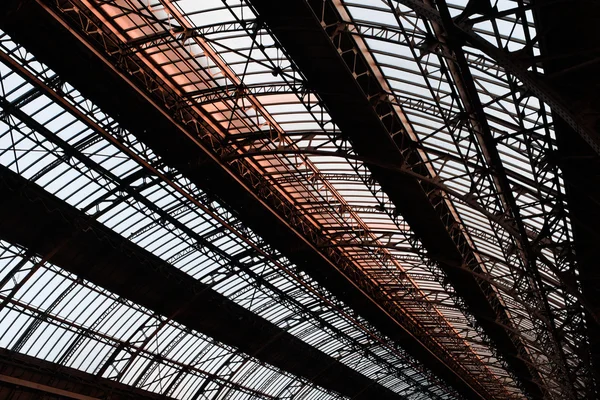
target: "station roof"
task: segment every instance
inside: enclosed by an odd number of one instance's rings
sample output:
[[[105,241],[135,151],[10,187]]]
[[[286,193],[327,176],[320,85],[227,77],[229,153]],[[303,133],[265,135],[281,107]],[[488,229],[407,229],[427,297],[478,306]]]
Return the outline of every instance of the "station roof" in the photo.
[[[38,0],[7,14],[0,22],[0,171],[7,223],[0,225],[1,323],[0,347],[136,389],[179,399],[262,398],[319,399],[356,398],[459,399],[584,398],[595,390],[587,329],[598,322],[581,284],[567,181],[556,158],[561,151],[555,120],[560,119],[594,150],[595,133],[545,79],[540,9],[535,3],[503,0],[490,3],[405,0],[311,1]],[[37,30],[26,32],[18,23],[25,13],[38,22]],[[35,226],[35,220],[18,215],[39,215],[38,225],[23,233],[16,226]]]

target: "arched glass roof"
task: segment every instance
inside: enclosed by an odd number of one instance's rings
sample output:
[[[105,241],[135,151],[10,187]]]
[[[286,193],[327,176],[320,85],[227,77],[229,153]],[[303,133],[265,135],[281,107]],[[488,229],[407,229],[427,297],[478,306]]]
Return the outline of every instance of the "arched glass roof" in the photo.
[[[251,0],[191,0],[39,1],[68,26],[111,67],[125,75],[142,94],[169,112],[179,128],[250,186],[259,181],[265,198],[274,198],[295,216],[289,221],[343,276],[359,276],[373,298],[448,365],[456,365],[456,373],[491,398],[518,399],[528,397],[521,382],[457,291],[445,264],[429,251],[372,172],[374,167],[417,180],[444,209],[449,232],[472,258],[455,267],[475,277],[497,303],[502,319],[494,320],[520,351],[534,382],[547,398],[571,398],[586,389],[585,363],[576,348],[583,342],[584,308],[577,303],[578,283],[564,285],[566,274],[576,275],[571,224],[562,173],[548,158],[558,148],[550,106],[527,89],[521,77],[503,67],[480,46],[539,56],[533,13],[525,2],[494,1],[486,18],[468,2],[452,2],[442,6],[414,0],[324,1],[322,7],[340,20],[332,27],[321,21],[334,47],[347,39],[383,92],[368,100],[375,111],[384,102],[403,125],[397,129],[414,143],[411,151],[419,165],[389,165],[363,156],[330,113],[329,106],[264,20]],[[171,167],[135,132],[130,131],[5,34],[0,39],[1,104],[6,109],[0,123],[0,163],[190,277],[403,398],[461,398],[460,394],[372,324],[243,223],[238,214],[220,199],[196,186],[183,170]],[[2,291],[12,293],[3,299],[0,317],[9,328],[0,338],[0,346],[183,400],[199,392],[204,398],[336,398],[344,396],[270,365],[78,278],[16,245],[2,241]],[[448,22],[466,32],[465,43],[454,44]],[[529,69],[543,75],[543,69],[534,63]]]
[[[353,312],[238,221],[228,210],[208,197],[179,174],[165,169],[151,177],[141,174],[143,163],[157,164],[158,157],[68,84],[55,85],[56,75],[4,34],[0,50],[27,70],[29,81],[5,64],[0,67],[2,79],[2,101],[10,103],[23,114],[12,111],[2,122],[0,163],[97,220],[107,227],[258,315],[386,387],[408,398],[458,398],[457,394]],[[2,337],[0,346],[176,398],[192,398],[194,391],[202,389],[202,398],[338,398],[337,394],[325,391],[305,381],[262,364],[248,356],[178,324],[91,284],[13,245],[3,242],[3,291],[11,294],[5,297],[2,325],[10,327]],[[66,103],[60,104],[44,91],[58,91]],[[119,147],[109,141],[119,136]],[[45,321],[40,325],[39,315],[44,315]]]

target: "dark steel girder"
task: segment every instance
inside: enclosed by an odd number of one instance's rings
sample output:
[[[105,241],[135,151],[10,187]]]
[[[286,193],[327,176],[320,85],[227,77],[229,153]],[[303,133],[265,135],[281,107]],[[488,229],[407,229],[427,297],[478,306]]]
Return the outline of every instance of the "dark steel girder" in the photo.
[[[25,400],[45,398],[94,399],[132,400],[136,399],[145,400],[172,400],[171,396],[167,397],[129,386],[121,383],[64,366],[58,366],[54,363],[4,349],[0,349],[0,398],[12,398]]]
[[[35,55],[37,59],[47,64],[65,80],[70,83],[159,155],[164,163],[181,172],[196,185],[228,205],[245,224],[280,251],[292,262],[308,273],[358,314],[368,319],[374,326],[413,356],[421,361],[426,368],[472,399],[482,399],[480,395],[456,375],[453,369],[423,344],[427,337],[417,337],[394,317],[369,294],[363,288],[368,282],[358,284],[343,273],[311,242],[311,236],[290,224],[289,220],[295,216],[285,213],[289,210],[261,199],[258,193],[263,189],[245,184],[214,157],[208,157],[191,137],[198,132],[184,134],[184,130],[169,117],[170,111],[157,107],[143,92],[144,88],[137,87],[113,66],[107,64],[79,38],[75,36],[37,2],[21,3],[15,0],[12,7],[8,5],[0,17],[0,27]]]
[[[305,378],[317,385],[357,399],[398,399],[398,395],[383,387],[278,327],[238,305],[209,287],[113,232],[83,213],[6,168],[0,166],[0,238],[31,250],[44,257],[50,255],[48,261],[78,276],[171,319],[191,329],[201,332],[275,367]]]
[[[252,4],[306,76],[312,87],[321,94],[332,118],[345,134],[351,138],[355,150],[364,160],[375,159],[381,164],[398,165],[418,165],[422,162],[413,150],[414,144],[403,131],[402,123],[390,106],[380,103],[374,107],[368,95],[385,92],[375,78],[367,73],[370,68],[365,60],[355,55],[361,50],[351,51],[352,43],[346,38],[340,39],[340,49],[336,49],[327,30],[322,26],[334,27],[343,21],[332,8],[323,6],[323,1],[288,1],[284,3],[268,0],[251,0]],[[519,343],[514,341],[507,332],[491,321],[499,321],[508,326],[512,325],[497,298],[485,295],[492,292],[486,283],[451,266],[469,264],[476,270],[472,255],[462,243],[466,243],[460,232],[453,232],[442,220],[452,218],[443,204],[432,205],[423,188],[416,179],[392,173],[370,164],[373,174],[434,259],[446,261],[441,264],[459,294],[463,297],[484,330],[493,341],[527,392],[533,397],[541,398],[541,392],[528,366],[527,354]],[[346,54],[351,54],[354,70],[350,69],[344,58]],[[380,111],[381,118],[374,109],[387,107],[391,110]],[[425,168],[415,171],[427,176]]]
[[[592,314],[587,320],[589,347],[588,352],[593,369],[595,387],[590,388],[588,398],[598,398],[600,394],[600,325],[596,322],[600,312],[600,271],[598,267],[598,244],[600,240],[600,158],[588,144],[569,123],[562,119],[560,113],[553,112],[558,144],[557,162],[565,176],[567,200],[571,212],[577,261],[582,293],[585,299],[592,307],[587,311]],[[600,83],[600,65],[597,52],[600,27],[597,22],[597,17],[600,13],[600,4],[596,2],[574,1],[567,3],[558,3],[547,0],[536,0],[532,2],[538,30],[543,33],[540,39],[540,53],[546,60],[543,65],[548,81],[554,85],[559,94],[591,112],[587,115],[591,123],[597,120],[600,108],[600,96],[598,90]],[[577,21],[566,25],[564,21]]]

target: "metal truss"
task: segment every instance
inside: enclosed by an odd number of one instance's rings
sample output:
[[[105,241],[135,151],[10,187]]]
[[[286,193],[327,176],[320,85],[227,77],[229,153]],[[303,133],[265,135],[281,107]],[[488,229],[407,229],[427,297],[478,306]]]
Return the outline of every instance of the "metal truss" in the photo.
[[[479,57],[480,62],[486,58],[514,77],[529,93],[548,105],[555,112],[598,153],[600,152],[600,138],[588,121],[581,117],[582,113],[575,110],[556,92],[552,86],[543,81],[543,75],[537,65],[536,48],[540,38],[536,35],[532,36],[528,35],[528,29],[524,29],[525,38],[518,37],[518,33],[514,31],[508,33],[500,32],[498,22],[502,21],[525,26],[532,24],[532,4],[520,1],[503,9],[499,9],[497,1],[493,6],[491,1],[480,2],[476,1],[468,1],[463,8],[456,7],[461,13],[450,20],[449,8],[444,2],[436,2],[437,10],[430,2],[418,0],[403,0],[399,2],[414,10],[420,16],[437,24],[450,24],[454,30],[453,35],[457,39],[482,53]],[[491,34],[484,29],[478,27],[486,22],[490,22],[495,25],[496,43],[482,36]],[[509,42],[519,43],[520,49],[508,49]]]
[[[126,0],[117,2],[42,0],[37,2],[107,66],[169,121],[177,134],[202,151],[204,156],[174,166],[144,141],[142,132],[129,132],[48,69],[35,69],[30,56],[5,44],[3,62],[22,76],[33,87],[13,98],[5,90],[2,101],[5,136],[14,142],[2,152],[6,164],[31,181],[60,185],[54,174],[62,168],[80,172],[95,201],[87,202],[70,190],[47,189],[112,229],[242,305],[399,394],[410,398],[459,396],[427,369],[360,317],[244,225],[216,196],[200,191],[193,178],[207,162],[216,162],[242,187],[384,311],[461,380],[483,398],[521,398],[528,393],[517,375],[448,278],[448,267],[473,275],[497,316],[493,323],[505,331],[544,398],[584,398],[591,379],[586,350],[584,307],[577,278],[569,218],[561,173],[551,159],[556,147],[548,106],[558,110],[588,141],[595,142],[584,125],[512,55],[498,54],[503,47],[517,47],[536,53],[528,5],[522,4],[508,10],[474,10],[473,6],[387,1],[374,3],[320,2],[313,11],[390,136],[406,144],[400,154],[405,163],[385,164],[362,156],[328,113],[328,107],[255,11],[245,2],[189,11],[179,2]],[[372,173],[373,167],[417,180],[463,258],[460,265],[449,265],[429,252]],[[101,363],[100,372],[115,380],[125,379],[143,350],[170,321],[155,315]],[[92,129],[75,140],[62,137],[24,110],[47,97]],[[196,395],[224,396],[229,387],[217,379],[242,376],[249,380],[256,370],[246,370],[247,356],[233,352]],[[129,385],[147,387],[159,368],[160,355],[146,356],[155,358]],[[29,163],[25,155],[43,151],[55,161],[41,168]],[[338,315],[361,335],[359,341],[324,315]],[[109,159],[119,159],[127,173],[118,175],[102,165]],[[18,352],[39,327],[32,324],[15,344]],[[175,347],[185,337],[182,333],[166,340]],[[375,22],[367,13],[386,15],[385,23]],[[165,393],[171,395],[182,373]],[[74,175],[68,187],[82,184]],[[19,147],[31,142],[36,144],[25,151]],[[411,370],[404,374],[398,362]]]
[[[521,338],[524,343],[549,343],[537,360],[538,368],[550,359],[556,369],[552,372],[555,382],[544,382],[549,395],[554,392],[580,399],[589,387],[590,367],[577,349],[585,343],[582,298],[575,278],[575,268],[570,231],[563,197],[550,196],[549,192],[564,193],[559,172],[546,158],[555,150],[549,117],[542,103],[536,103],[540,108],[529,106],[531,93],[520,93],[518,82],[491,60],[483,63],[471,53],[466,58],[459,43],[451,44],[452,34],[441,30],[444,26],[419,24],[417,16],[394,2],[387,2],[387,6],[373,6],[348,3],[348,7],[358,10],[363,8],[395,16],[398,25],[386,25],[360,20],[351,20],[333,25],[323,22],[342,55],[356,53],[344,40],[345,33],[371,42],[387,42],[394,46],[408,46],[419,69],[413,73],[421,73],[433,100],[423,100],[422,94],[392,90],[383,95],[365,80],[361,81],[356,70],[357,81],[369,97],[397,106],[399,114],[419,115],[420,124],[405,127],[407,132],[426,131],[424,135],[411,137],[420,142],[417,148],[433,165],[441,165],[434,175],[440,174],[445,185],[453,189],[452,181],[470,177],[470,183],[462,183],[464,192],[462,199],[449,189],[444,192],[470,206],[473,200],[491,215],[493,236],[483,234],[487,243],[496,242],[504,252],[505,265],[522,265],[507,282],[503,272],[504,283],[510,282],[514,292],[521,293],[521,304],[538,304],[536,315],[546,315],[543,319],[528,317],[533,326],[544,321],[537,331],[535,341]],[[429,150],[427,139],[439,139],[444,131],[448,131],[459,152],[459,161],[467,167],[464,175],[453,172],[446,179],[441,171],[449,160],[441,154],[439,144]],[[519,160],[520,164],[531,165],[535,185],[524,191],[517,188],[528,178],[516,175],[514,168],[509,178],[502,164],[508,150],[528,155],[530,161]],[[511,99],[517,110],[509,113],[517,121],[508,123],[494,115],[499,111],[509,112]],[[485,88],[494,80],[507,91],[505,95],[487,92]],[[390,59],[392,54],[374,50],[367,56]],[[374,63],[381,69],[392,69],[392,62]],[[550,306],[558,296],[566,303],[557,307]],[[479,96],[495,99],[482,105]],[[477,236],[477,230],[467,226],[464,230]],[[469,67],[485,75],[470,75]],[[518,316],[516,326],[523,326],[522,316]],[[499,46],[511,38],[498,38]],[[316,15],[327,15],[325,11],[315,10]],[[370,71],[381,78],[381,70]],[[540,377],[549,377],[548,372],[541,372]],[[542,275],[552,280],[543,283]],[[493,276],[495,271],[489,269],[485,272]],[[394,79],[391,71],[385,79]],[[520,24],[522,19],[516,18],[513,23]],[[353,70],[352,59],[347,66]],[[522,284],[534,285],[523,289]],[[498,72],[490,75],[490,68]],[[433,117],[440,118],[440,126]],[[494,204],[494,195],[500,200]]]
[[[69,368],[59,367],[56,364],[2,349],[0,353],[0,394],[6,399],[35,399],[46,394],[47,398],[74,398],[84,400],[110,397],[122,399],[153,399],[166,398],[149,392],[139,390]]]
[[[411,290],[409,286],[415,283],[406,283],[401,281],[401,275],[393,274],[388,278],[398,282],[396,285],[387,287],[387,291],[398,291],[398,286],[410,294],[409,296],[415,299],[414,306],[410,306],[406,299],[402,301],[409,312],[418,315],[417,313],[422,313],[421,318],[433,318],[440,319],[441,325],[440,326],[447,330],[448,334],[443,336],[434,337],[430,336],[424,331],[425,325],[418,326],[411,322],[411,318],[404,315],[405,311],[401,311],[398,307],[399,301],[394,301],[392,297],[384,291],[383,296],[379,286],[371,286],[369,282],[364,280],[364,275],[361,269],[368,270],[365,264],[359,267],[358,272],[354,263],[350,264],[337,254],[334,248],[325,244],[316,246],[327,252],[330,258],[333,257],[334,263],[337,268],[342,268],[346,274],[351,273],[356,275],[352,280],[371,293],[371,296],[377,296],[377,300],[379,304],[388,304],[385,309],[390,310],[396,314],[396,319],[402,318],[403,322],[403,326],[422,341],[429,342],[428,348],[433,349],[437,348],[441,345],[442,349],[446,346],[452,346],[454,354],[465,354],[464,347],[464,342],[465,338],[458,337],[452,330],[444,316],[440,316],[439,311],[434,305],[425,299],[426,293],[419,290]],[[263,181],[264,172],[256,176],[256,169],[246,169],[249,167],[238,160],[235,160],[234,167],[241,168],[239,173],[247,178],[252,178],[251,185],[255,187],[261,197],[268,198],[272,201],[279,196],[280,200],[274,205],[277,207],[284,207],[282,211],[288,221],[291,221],[293,226],[295,226],[302,230],[305,235],[311,238],[313,243],[318,243],[322,240],[319,234],[305,222],[303,222],[304,218],[299,215],[297,208],[286,208],[287,201],[280,196],[282,195],[272,191],[271,186]],[[485,375],[485,367],[478,366],[479,362],[475,355],[470,362],[457,363],[453,356],[448,355],[445,350],[434,350],[448,363],[455,365],[455,369],[461,370],[468,366],[475,369],[479,368],[483,368],[481,373]],[[241,129],[248,121],[243,121],[239,122],[230,118],[222,122],[229,133],[234,129]],[[282,132],[277,132],[276,127],[271,126],[273,137],[264,142],[266,146],[270,146],[269,141],[281,142],[285,138]],[[336,191],[329,187],[329,193],[324,196],[319,193],[319,186],[316,182],[311,185],[315,194],[323,200],[328,201],[327,196],[334,196]],[[187,122],[197,124],[199,119],[191,117],[185,117],[187,107],[175,106],[178,114],[183,114],[183,120]],[[394,257],[377,254],[373,254],[378,262],[391,262],[394,268],[398,268]],[[493,381],[498,378],[491,375],[484,380],[479,373],[478,380],[469,378],[473,384],[480,385],[488,381],[493,385]],[[213,145],[217,144],[217,138],[206,135],[211,135],[205,131],[199,131],[198,134],[206,136],[206,139],[211,141]],[[231,154],[231,150],[224,150],[217,146],[216,151],[224,155]],[[358,258],[354,253],[348,255],[363,263],[368,259],[366,257]],[[233,110],[237,112],[241,112],[248,111],[244,109],[239,110],[237,105],[233,105]],[[513,379],[505,376],[500,378],[505,382],[509,382]],[[413,236],[410,236],[408,240],[413,240],[413,245],[418,245]],[[330,122],[324,120],[321,125],[324,127]],[[471,345],[478,346],[480,341],[476,340]],[[132,75],[139,75],[143,69],[140,69]],[[267,161],[272,162],[281,162],[274,158]],[[305,183],[300,183],[301,187],[308,189]],[[94,27],[94,32],[88,32],[94,34],[100,33]],[[348,220],[348,218],[340,215],[341,220]],[[494,359],[494,356],[488,355],[483,357]],[[457,301],[448,296],[448,300],[453,302]],[[61,9],[67,12],[72,9],[68,8]],[[102,43],[107,45],[106,39],[102,39]],[[144,79],[149,79],[149,75],[144,75]],[[164,99],[166,95],[164,91],[161,95]],[[465,320],[464,324],[466,327],[469,323]],[[359,220],[354,213],[353,218]],[[380,280],[383,285],[387,281]],[[466,354],[472,354],[468,349]],[[272,74],[277,75],[275,69]],[[326,182],[317,182],[321,184],[326,184]],[[298,187],[292,189],[297,192]],[[71,10],[79,10],[77,7]],[[319,122],[323,120],[321,115]],[[483,350],[484,354],[489,350]],[[290,188],[284,189],[289,192]],[[111,54],[109,50],[106,54]],[[123,60],[118,64],[123,64]],[[419,267],[415,265],[413,269]],[[260,122],[261,118],[256,119]],[[215,128],[214,124],[210,127]],[[210,123],[205,120],[204,123]],[[501,377],[503,373],[499,372]],[[505,389],[499,389],[501,392]],[[368,230],[367,226],[364,231]],[[262,118],[266,118],[263,114]],[[348,229],[352,229],[349,225]]]
[[[194,390],[189,381],[195,379],[208,385],[197,398],[214,398],[213,392],[223,390],[237,391],[259,398],[282,398],[277,394],[271,395],[253,388],[253,383],[236,383],[239,378],[243,382],[249,379],[224,372],[220,365],[223,360],[229,360],[228,368],[234,370],[239,363],[251,364],[249,357],[241,355],[232,359],[230,355],[236,350],[219,345],[207,337],[186,330],[125,300],[93,286],[58,268],[46,264],[33,275],[25,273],[29,264],[18,257],[23,250],[2,242],[3,261],[9,264],[23,264],[26,268],[13,268],[11,278],[23,286],[19,295],[4,298],[2,320],[6,323],[12,322],[12,329],[2,334],[2,341],[10,344],[12,351],[28,354],[51,361],[62,349],[54,347],[65,342],[65,336],[74,338],[71,347],[82,341],[85,348],[75,352],[76,358],[71,360],[63,355],[62,361],[85,371],[143,389],[181,398],[182,393],[173,393],[173,389],[188,391]],[[76,321],[64,317],[65,299],[79,302],[83,292],[88,294],[89,300],[101,310],[92,326],[87,326],[86,320]],[[43,290],[43,285],[59,288],[67,282],[66,288],[58,291],[50,307],[40,310],[28,303],[25,296],[36,290]],[[24,334],[38,330],[49,337],[56,337],[49,348],[41,349],[33,341],[24,341],[19,337],[9,337],[10,333],[20,328]],[[198,363],[188,365],[178,360],[179,356],[173,350],[184,338],[187,346],[194,343],[194,356]],[[132,354],[136,354],[138,362],[145,360],[146,368],[136,367],[131,375],[117,379],[115,375],[127,368]],[[137,326],[129,337],[118,338],[127,332],[110,333],[106,330],[119,319],[121,324]],[[102,357],[112,347],[118,356],[105,361],[107,366],[93,371],[103,364]],[[260,376],[265,371],[257,371],[262,365],[252,363],[252,370]],[[180,386],[180,370],[188,382]],[[91,310],[82,313],[80,318],[88,318]],[[70,348],[63,354],[68,356]]]
[[[438,380],[409,358],[402,350],[369,329],[367,336],[346,333],[347,329],[327,319],[341,313],[362,330],[369,325],[365,321],[350,317],[353,313],[329,294],[301,275],[299,271],[242,224],[228,211],[180,175],[163,164],[155,154],[66,83],[61,81],[47,68],[38,68],[35,59],[5,37],[2,62],[21,76],[22,83],[4,95],[3,104],[7,129],[4,133],[21,136],[4,154],[24,150],[22,143],[33,143],[34,147],[7,163],[33,182],[54,182],[65,174],[49,178],[66,166],[74,174],[97,184],[97,191],[87,204],[72,199],[73,191],[58,195],[134,242],[150,249],[166,261],[183,269],[196,278],[225,293],[237,303],[270,320],[301,338],[311,337],[309,343],[332,354],[346,364],[406,396],[417,398],[424,392],[429,397],[443,396],[447,389],[438,388]],[[170,321],[154,314],[97,365],[96,373],[117,380],[123,380],[130,371],[136,371],[135,362]],[[68,140],[61,139],[60,134],[65,128],[53,132],[47,127],[56,119],[61,119],[66,127],[80,121],[88,128]],[[198,207],[217,221],[200,235],[190,227],[189,216],[199,212]],[[224,373],[237,373],[235,358],[231,358],[231,367],[220,370],[215,383],[207,382],[198,393],[213,393],[209,398],[220,395],[221,391],[207,390],[212,387],[228,388],[218,383]],[[123,179],[101,165],[109,158],[122,159],[120,167],[126,166]],[[225,251],[213,244],[224,238],[229,243],[241,240],[252,247],[246,249],[230,248]],[[161,197],[178,196],[178,201],[171,205],[156,206],[161,202],[151,193],[164,192],[166,187],[172,190]],[[158,364],[149,366],[132,383],[141,387],[149,379],[144,377],[160,368]],[[68,364],[82,342],[76,341],[66,349],[60,360]],[[44,167],[39,162],[31,164],[22,157],[41,151],[40,159],[55,159]],[[161,389],[170,394],[189,367],[182,365],[177,379]],[[35,116],[57,106],[63,111],[50,113],[50,121],[37,122]],[[426,381],[401,371],[399,365],[409,366],[427,377]],[[309,291],[281,281],[290,275],[304,284]],[[23,110],[36,101],[45,103],[31,116]],[[168,243],[174,248],[155,248],[155,243],[147,241],[160,236],[160,243]],[[4,79],[5,84],[18,82],[14,72],[8,72]],[[182,334],[166,341],[174,345],[181,340]],[[81,185],[74,177],[69,186],[75,188]],[[332,337],[338,345],[331,349]],[[315,318],[318,323],[305,326]],[[130,160],[135,160],[139,165],[135,168]],[[16,93],[21,94],[16,98],[7,99]],[[386,355],[391,350],[394,357]],[[116,153],[113,145],[121,151]]]

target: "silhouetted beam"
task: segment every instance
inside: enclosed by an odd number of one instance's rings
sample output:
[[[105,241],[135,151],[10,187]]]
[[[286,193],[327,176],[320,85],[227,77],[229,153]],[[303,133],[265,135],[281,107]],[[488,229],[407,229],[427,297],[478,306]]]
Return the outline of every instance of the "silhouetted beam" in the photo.
[[[383,387],[237,304],[181,271],[110,230],[81,212],[1,165],[0,170],[0,239],[28,248],[41,256],[51,255],[50,262],[93,283],[171,319],[191,329],[201,332],[260,360],[297,376],[303,377],[322,387],[355,399],[399,399],[398,395]]]
[[[473,399],[482,399],[458,378],[453,371],[422,345],[418,339],[409,334],[381,308],[332,266],[330,262],[296,231],[292,229],[286,220],[269,209],[249,190],[243,187],[220,165],[212,161],[153,106],[146,101],[134,88],[103,63],[85,46],[34,1],[6,0],[0,10],[0,27],[42,62],[47,64],[64,79],[147,145],[168,165],[179,170],[195,184],[220,199],[248,226],[300,268],[308,273],[337,297],[376,327],[439,376]]]
[[[71,368],[57,365],[51,362],[3,349],[0,349],[0,398],[12,398],[26,400],[43,398],[44,394],[61,398],[78,399],[93,399],[132,400],[136,399],[145,400],[169,400],[173,398],[153,393]]]
[[[590,124],[600,133],[600,91],[600,54],[598,48],[600,29],[597,18],[600,13],[600,3],[579,0],[566,3],[556,3],[550,0],[533,0],[537,31],[544,33],[540,37],[540,51],[545,60],[543,67],[548,80],[567,101],[581,110],[582,117],[588,118]],[[569,212],[573,229],[575,248],[583,296],[595,312],[596,317],[600,316],[600,270],[598,266],[598,246],[600,242],[600,158],[578,134],[554,112],[553,115],[558,144],[558,153],[549,155],[548,159],[558,164],[564,174]],[[588,329],[587,336],[590,346],[580,343],[581,357],[585,358],[591,355],[595,384],[587,398],[598,398],[600,394],[600,327],[594,318],[587,318]]]
[[[355,151],[365,159],[373,159],[383,164],[400,165],[404,162],[417,166],[422,162],[414,151],[413,156],[403,157],[400,150],[408,150],[412,140],[400,133],[392,138],[385,126],[401,127],[402,123],[396,115],[394,122],[389,115],[383,123],[375,111],[373,103],[368,100],[351,71],[325,31],[315,14],[321,15],[323,0],[291,0],[283,2],[275,0],[251,0],[261,17],[278,38],[305,75],[312,88],[321,94],[330,114],[343,133],[351,139]],[[436,211],[424,190],[416,180],[372,166],[371,170],[401,214],[421,240],[433,259],[440,261],[457,292],[462,296],[484,330],[494,342],[530,394],[535,397],[540,397],[541,393],[528,367],[527,355],[523,348],[518,348],[507,332],[494,321],[500,321],[508,327],[511,323],[496,297],[488,298],[484,293],[493,293],[486,282],[477,282],[474,276],[452,267],[467,263],[478,269],[460,231],[449,234],[449,229],[456,224],[445,224],[440,216],[443,204]],[[326,7],[324,19],[332,31],[340,18],[336,13]],[[369,86],[374,94],[379,84],[372,74],[360,79],[370,79]],[[346,37],[342,42],[342,47],[351,48],[350,38]],[[363,61],[357,73],[371,68]],[[444,210],[443,218],[453,219],[449,210]],[[420,171],[427,176],[425,167]],[[395,115],[389,106],[390,115]]]

